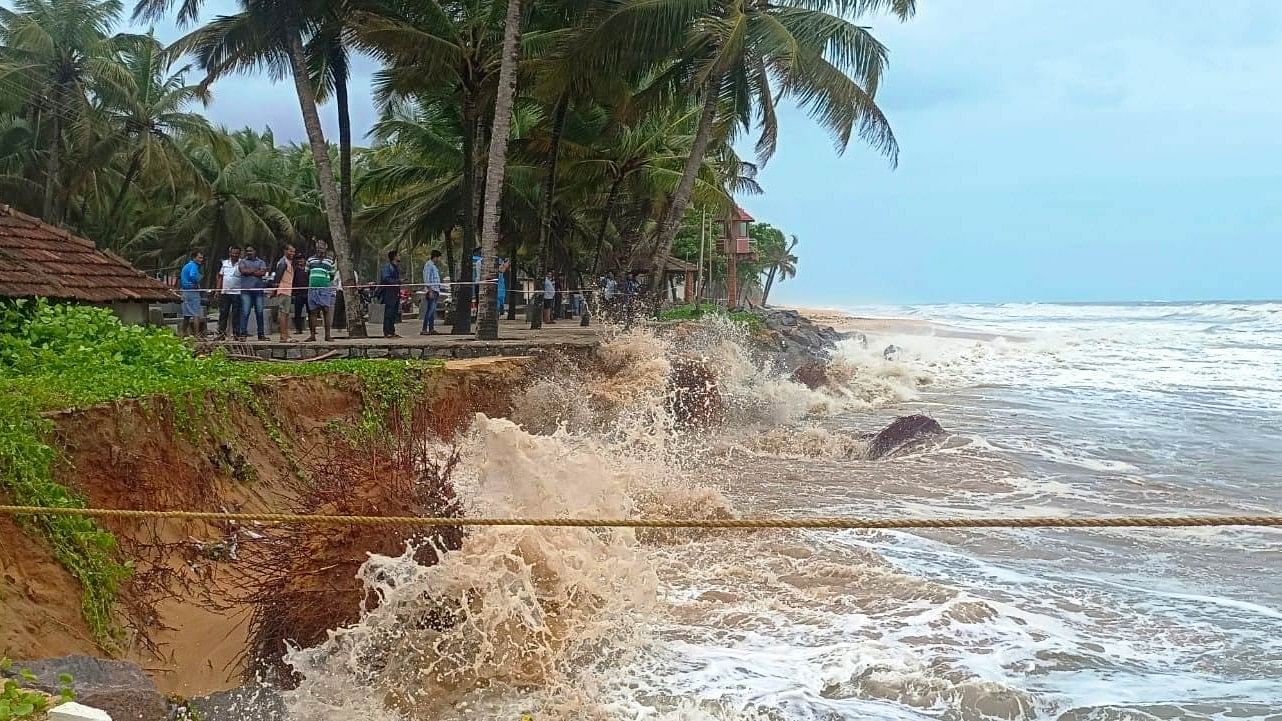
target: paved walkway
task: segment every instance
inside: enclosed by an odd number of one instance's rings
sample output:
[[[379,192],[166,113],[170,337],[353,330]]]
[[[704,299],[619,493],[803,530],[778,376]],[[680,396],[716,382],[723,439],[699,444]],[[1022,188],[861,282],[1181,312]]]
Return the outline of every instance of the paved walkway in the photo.
[[[290,334],[294,342],[280,344],[278,335],[272,335],[270,341],[227,342],[217,343],[236,353],[257,355],[264,358],[285,359],[304,359],[337,351],[337,357],[394,358],[469,358],[491,356],[531,355],[554,350],[565,352],[586,352],[598,344],[597,327],[581,327],[578,319],[563,320],[532,331],[524,320],[508,321],[501,318],[498,341],[478,341],[474,335],[452,335],[448,325],[438,324],[439,335],[420,336],[421,322],[417,320],[404,321],[396,327],[400,338],[383,338],[381,324],[366,324],[368,338],[348,338],[345,331],[335,329],[332,341],[301,342],[308,334]]]

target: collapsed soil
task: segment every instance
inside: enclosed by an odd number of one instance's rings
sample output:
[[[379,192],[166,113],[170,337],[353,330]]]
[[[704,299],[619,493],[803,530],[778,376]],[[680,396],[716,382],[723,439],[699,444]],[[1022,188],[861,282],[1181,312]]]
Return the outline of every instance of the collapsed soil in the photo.
[[[267,535],[262,527],[236,528],[214,522],[103,520],[136,568],[117,605],[119,625],[124,631],[115,648],[103,648],[95,641],[80,613],[80,587],[39,537],[5,516],[0,521],[0,656],[29,659],[75,654],[112,655],[140,664],[165,692],[193,697],[238,686],[245,668],[255,605],[245,598],[235,560],[244,551],[236,546]],[[55,472],[57,480],[83,494],[91,507],[282,512],[299,508],[299,464],[322,452],[335,427],[358,422],[366,402],[360,380],[350,376],[278,378],[255,389],[276,428],[269,428],[254,410],[240,405],[208,406],[205,416],[181,421],[173,408],[162,401],[125,401],[51,416],[61,460]],[[511,389],[526,377],[527,358],[454,360],[429,380],[424,403],[435,431],[446,437],[479,411],[493,416],[507,415]],[[300,594],[341,594],[352,591],[355,570],[369,552],[346,531],[320,529],[310,540],[331,570],[288,582]],[[334,604],[337,615],[355,615],[361,599],[358,592]],[[362,498],[379,498],[367,488]],[[201,430],[183,433],[180,425]]]

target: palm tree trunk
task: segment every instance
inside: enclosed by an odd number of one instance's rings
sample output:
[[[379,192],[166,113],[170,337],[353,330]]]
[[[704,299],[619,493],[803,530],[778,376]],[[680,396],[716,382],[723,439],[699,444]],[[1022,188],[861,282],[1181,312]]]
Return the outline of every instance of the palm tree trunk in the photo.
[[[547,268],[546,255],[548,251],[547,242],[550,231],[551,217],[555,194],[557,170],[560,146],[563,135],[569,100],[568,93],[561,93],[555,105],[550,151],[546,159],[547,171],[544,182],[544,201],[540,209],[539,226],[539,240],[536,255],[537,269],[536,278],[542,278]],[[542,314],[532,314],[530,329],[539,329],[542,324]]]
[[[777,265],[772,265],[768,273],[762,296],[762,305],[764,308],[767,304],[769,295],[778,267]]]
[[[454,269],[454,261],[452,237],[451,229],[443,231],[443,239],[444,251],[447,267],[447,274],[453,277]]]
[[[729,310],[735,310],[738,306],[737,255],[734,251],[735,239],[730,238],[731,247],[727,255],[727,274],[726,278],[727,294],[727,306]]]
[[[704,89],[704,102],[696,135],[675,193],[660,223],[657,233],[652,265],[652,278],[662,278],[683,215],[691,197],[698,172],[702,164],[711,139],[713,122],[715,118],[723,76],[722,72],[715,72]],[[660,283],[652,287],[662,288]]]
[[[597,233],[591,276],[592,281],[595,282],[599,269],[599,262],[601,250],[619,188],[623,180],[623,176],[621,175],[614,180],[608,193],[603,213],[603,217]]]
[[[483,215],[481,279],[485,282],[494,280],[499,238],[499,204],[503,192],[506,158],[516,81],[515,73],[519,50],[521,0],[508,0],[504,39],[487,164],[486,182]],[[496,284],[487,282],[481,288],[478,315],[478,339],[493,340],[498,338]]]
[[[357,281],[350,248],[341,211],[341,202],[319,116],[314,89],[311,84],[302,43],[297,30],[288,32],[288,45],[292,73],[304,123],[318,175],[318,181],[336,260],[343,283],[349,296],[344,303],[349,337],[366,337],[366,330],[357,299]]]
[[[472,287],[470,283],[473,274],[471,260],[476,243],[477,209],[477,176],[476,171],[477,155],[476,150],[479,131],[479,117],[474,94],[464,88],[462,113],[463,123],[462,153],[463,157],[463,193],[464,215],[462,223],[462,237],[459,276],[451,281],[461,284],[453,286],[452,296],[455,303],[451,334],[471,334],[470,312]]]
[[[115,234],[120,224],[119,216],[128,190],[139,170],[144,149],[140,147],[132,155],[127,169],[107,217],[109,225],[105,236],[117,249],[119,246]]]
[[[56,205],[56,184],[61,171],[60,162],[61,109],[58,102],[60,91],[59,85],[54,87],[51,100],[51,138],[46,168],[46,181],[42,213],[46,222],[53,223],[57,222],[54,216]]]
[[[350,237],[351,230],[353,194],[351,122],[348,89],[348,79],[345,73],[336,73],[334,80],[335,86],[335,99],[338,118],[340,161],[340,193],[341,211],[345,232]]]

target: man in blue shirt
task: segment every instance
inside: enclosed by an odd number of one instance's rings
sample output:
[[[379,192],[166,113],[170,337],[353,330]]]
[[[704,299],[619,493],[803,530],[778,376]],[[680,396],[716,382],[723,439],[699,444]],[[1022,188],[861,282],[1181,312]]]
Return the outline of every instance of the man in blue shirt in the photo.
[[[194,335],[203,336],[205,315],[201,300],[200,285],[202,274],[202,268],[205,257],[201,250],[193,250],[190,254],[190,259],[183,267],[180,274],[180,286],[182,301],[181,309],[182,317],[179,332],[180,336]]]
[[[400,308],[401,278],[397,250],[392,250],[387,253],[388,262],[381,270],[379,281],[378,296],[384,305],[383,332],[383,338],[397,338],[401,337],[396,333],[396,324],[399,320]]]
[[[264,319],[264,290],[266,283],[267,266],[265,261],[258,257],[254,248],[247,245],[238,266],[238,271],[240,278],[241,300],[241,310],[237,340],[243,341],[247,340],[250,315],[252,310],[257,325],[258,341],[268,341]]]

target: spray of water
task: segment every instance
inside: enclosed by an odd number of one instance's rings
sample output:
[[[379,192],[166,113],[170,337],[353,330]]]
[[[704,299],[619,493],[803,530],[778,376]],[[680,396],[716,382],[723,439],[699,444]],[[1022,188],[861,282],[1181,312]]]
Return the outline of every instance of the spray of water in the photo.
[[[420,566],[411,547],[397,557],[371,556],[358,575],[370,592],[359,623],[333,631],[316,647],[290,650],[285,659],[301,681],[285,700],[296,718],[390,720],[469,718],[517,718],[528,711],[540,718],[618,718],[617,712],[598,705],[599,668],[621,668],[626,657],[649,644],[645,619],[662,589],[651,550],[691,539],[692,532],[636,534],[630,530],[483,528],[470,533],[457,551],[438,550],[439,564]],[[691,473],[714,448],[715,430],[691,428],[674,416],[671,395],[674,362],[694,361],[714,371],[725,424],[776,429],[761,432],[762,450],[800,445],[803,456],[836,446],[857,453],[859,442],[823,435],[816,429],[780,430],[787,424],[841,407],[851,397],[867,399],[843,386],[819,392],[784,378],[753,354],[740,326],[713,320],[665,337],[644,329],[612,333],[592,364],[533,382],[515,402],[511,421],[477,416],[462,446],[464,464],[453,479],[469,513],[498,516],[659,517],[728,517],[733,511],[723,494]],[[681,702],[664,719],[709,718],[708,708]]]

